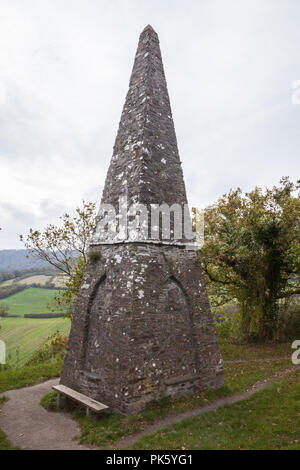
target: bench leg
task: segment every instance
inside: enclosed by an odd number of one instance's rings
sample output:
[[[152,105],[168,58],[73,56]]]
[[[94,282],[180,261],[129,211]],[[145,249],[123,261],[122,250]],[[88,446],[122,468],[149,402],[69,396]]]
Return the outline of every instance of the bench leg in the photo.
[[[98,418],[98,414],[92,411],[91,409],[87,408],[86,409],[86,416],[87,416],[94,420]]]
[[[60,393],[58,393],[57,398],[57,408],[64,408],[66,404],[66,397]]]

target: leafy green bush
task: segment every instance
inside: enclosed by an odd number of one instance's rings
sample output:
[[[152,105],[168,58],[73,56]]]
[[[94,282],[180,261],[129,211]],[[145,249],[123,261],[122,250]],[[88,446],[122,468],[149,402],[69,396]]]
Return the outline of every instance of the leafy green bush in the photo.
[[[199,259],[204,271],[209,294],[221,297],[221,300],[236,299],[242,316],[240,325],[242,338],[251,342],[263,343],[272,341],[277,337],[280,301],[300,292],[299,226],[300,222],[300,201],[299,197],[300,181],[295,184],[290,181],[288,177],[282,177],[279,186],[263,190],[257,187],[250,192],[243,194],[239,188],[223,195],[216,203],[206,208],[204,217],[205,225],[205,242],[199,251]]]
[[[241,338],[240,337],[240,327],[241,317],[239,313],[223,312],[221,317],[217,314],[215,314],[215,324],[216,330],[218,337],[226,341],[231,342],[239,342]]]
[[[297,298],[293,298],[288,301],[281,304],[280,308],[279,321],[277,335],[277,341],[281,342],[286,341],[292,341],[296,339],[300,339],[300,300]]]
[[[42,346],[34,353],[26,364],[27,365],[36,365],[42,363],[46,361],[50,361],[63,360],[66,350],[67,343],[68,337],[61,335],[58,330],[56,333],[49,337],[46,343]]]
[[[300,339],[300,300],[298,297],[294,297],[281,303],[279,311],[279,316],[274,335],[273,342],[280,343]],[[243,335],[243,330],[242,317],[239,312],[235,313],[227,312],[223,311],[221,315],[220,312],[215,313],[215,326],[219,338],[229,343],[251,343],[250,338]]]

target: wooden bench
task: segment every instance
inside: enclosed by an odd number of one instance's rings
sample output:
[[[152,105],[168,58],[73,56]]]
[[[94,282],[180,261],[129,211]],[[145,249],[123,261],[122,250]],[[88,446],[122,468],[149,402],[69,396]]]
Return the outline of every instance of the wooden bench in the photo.
[[[70,388],[66,386],[59,384],[52,387],[58,394],[57,403],[58,408],[64,407],[66,398],[70,398],[78,402],[86,407],[86,411],[87,415],[91,415],[94,413],[98,413],[104,410],[109,408],[109,407]]]

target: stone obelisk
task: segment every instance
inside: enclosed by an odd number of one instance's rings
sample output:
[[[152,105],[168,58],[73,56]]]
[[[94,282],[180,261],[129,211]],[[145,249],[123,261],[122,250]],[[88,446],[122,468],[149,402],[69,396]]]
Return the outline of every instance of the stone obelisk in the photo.
[[[175,237],[174,232],[175,219],[171,217],[171,229],[169,238],[164,235],[158,218],[158,235],[154,240],[149,226],[144,240],[111,235],[105,236],[99,228],[102,220],[100,216],[90,246],[90,257],[79,292],[61,379],[61,383],[109,406],[122,413],[132,413],[140,410],[150,401],[166,396],[176,396],[210,388],[217,388],[223,386],[223,364],[213,322],[202,272],[196,251],[189,248],[185,234]],[[187,205],[187,198],[159,44],[158,36],[149,24],[141,34],[129,86],[102,198],[102,204],[108,204],[119,209],[118,218],[122,218],[120,200],[127,206],[142,205],[150,210],[151,206],[160,205],[183,207]]]

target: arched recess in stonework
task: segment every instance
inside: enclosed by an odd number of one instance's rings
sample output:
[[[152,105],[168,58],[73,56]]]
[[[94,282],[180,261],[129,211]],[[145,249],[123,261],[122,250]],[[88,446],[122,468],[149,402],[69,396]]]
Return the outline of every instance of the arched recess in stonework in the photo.
[[[194,325],[191,305],[189,297],[180,281],[173,276],[170,276],[162,288],[159,298],[160,306],[159,307],[161,314],[159,315],[160,327],[160,336],[159,340],[160,346],[160,356],[164,366],[174,377],[197,373],[199,364],[198,349],[194,329]]]
[[[99,359],[101,355],[101,348],[100,333],[101,325],[103,325],[103,316],[106,310],[107,297],[106,286],[106,274],[103,274],[97,282],[94,287],[89,300],[89,303],[85,329],[84,365],[84,370],[91,372],[96,372],[99,368]]]

